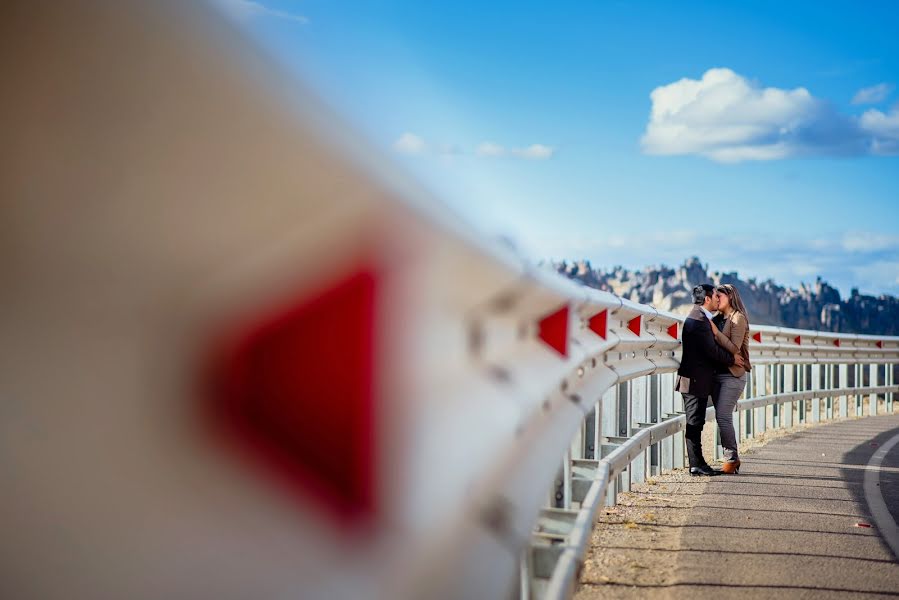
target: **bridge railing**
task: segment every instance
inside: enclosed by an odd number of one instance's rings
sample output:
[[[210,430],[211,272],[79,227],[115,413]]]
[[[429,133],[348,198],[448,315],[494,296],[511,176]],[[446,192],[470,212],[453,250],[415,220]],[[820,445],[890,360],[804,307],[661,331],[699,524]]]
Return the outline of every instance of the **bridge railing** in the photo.
[[[680,394],[674,393],[675,365],[661,363],[649,374],[638,370],[620,374],[601,394],[566,449],[550,498],[541,510],[529,548],[523,557],[519,593],[522,598],[567,598],[573,592],[595,519],[601,505],[614,504],[617,493],[664,471],[684,466],[683,430],[685,425]],[[781,428],[835,418],[893,413],[899,346],[898,338],[830,333],[768,326],[752,326],[750,348],[752,366],[743,398],[739,401],[734,424],[739,440],[759,436],[770,428]],[[657,330],[643,342],[643,350],[631,343],[626,350],[653,357],[659,338]],[[607,365],[612,371],[622,355],[615,346],[606,351]],[[708,408],[707,418],[717,439],[713,408]],[[708,450],[720,458],[720,445]],[[674,350],[670,359],[676,363],[679,352]]]
[[[172,0],[62,3],[13,1],[3,27],[3,72],[12,80],[0,97],[9,160],[0,162],[4,194],[6,289],[0,320],[0,396],[3,400],[0,470],[14,492],[3,496],[0,578],[13,597],[116,597],[489,598],[563,596],[570,591],[597,508],[637,480],[683,464],[682,410],[671,380],[679,358],[680,317],[577,284],[525,262],[515,252],[472,231],[392,160],[370,144],[207,4]],[[899,340],[754,327],[754,373],[740,424],[745,436],[800,420],[869,409],[892,405],[893,371]]]

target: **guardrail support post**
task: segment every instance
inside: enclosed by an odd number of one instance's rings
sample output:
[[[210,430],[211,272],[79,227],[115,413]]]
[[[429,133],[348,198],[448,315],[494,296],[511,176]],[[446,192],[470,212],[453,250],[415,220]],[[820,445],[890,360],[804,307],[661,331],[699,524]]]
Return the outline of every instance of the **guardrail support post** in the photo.
[[[838,371],[839,387],[843,388],[848,387],[848,364],[838,364]],[[841,418],[846,418],[849,416],[848,409],[848,396],[843,395],[839,397],[839,410]]]
[[[895,369],[895,364],[885,364],[885,372],[886,380],[885,385],[892,386],[894,385]],[[893,392],[889,392],[885,395],[886,403],[886,408],[887,414],[893,414]]]
[[[638,424],[649,422],[647,395],[648,390],[647,377],[640,377],[630,381],[630,413],[628,437],[629,437],[638,431]],[[648,449],[641,452],[630,464],[631,478],[631,483],[643,483],[647,477]]]
[[[586,458],[586,437],[587,419],[590,417],[585,417],[581,422],[579,428],[575,431],[570,444],[570,459],[581,459]]]
[[[783,374],[782,389],[784,393],[789,393],[795,391],[795,366],[791,364],[783,365]],[[783,423],[784,427],[789,428],[793,426],[793,415],[795,402],[788,402],[783,404]]]
[[[878,364],[869,364],[869,387],[875,387],[878,385]],[[878,397],[876,393],[871,393],[869,396],[869,415],[874,416],[878,414]]]
[[[743,421],[745,425],[742,438],[745,439],[749,439],[753,437],[753,415],[752,410],[745,410],[743,416]],[[752,398],[756,397],[756,391],[755,378],[754,374],[755,370],[754,370],[748,374],[745,394],[747,398]]]
[[[777,364],[773,364],[769,366],[771,370],[772,392],[773,394],[777,394],[781,392],[782,380],[782,365]],[[776,429],[781,427],[782,423],[781,424],[782,419],[781,415],[782,411],[782,406],[778,404],[773,404],[771,408],[772,412],[771,418],[772,428]]]
[[[859,388],[863,386],[863,368],[861,364],[855,364],[854,366],[855,380],[854,387]],[[855,393],[855,416],[861,417],[863,413],[863,402],[861,393]]]
[[[602,432],[601,427],[603,410],[601,397],[596,401],[592,415],[593,419],[593,438],[592,436],[593,450],[592,457],[595,461],[600,459],[600,452],[602,441]]]
[[[603,395],[600,401],[601,408],[600,431],[600,444],[597,446],[599,458],[603,458],[602,449],[602,444],[606,438],[618,436],[618,394],[619,384],[614,384]],[[618,484],[621,478],[620,476],[610,481],[607,490],[606,504],[611,506],[617,502]]]
[[[632,434],[631,422],[632,423],[631,413],[632,407],[632,390],[631,385],[632,381],[626,381],[618,384],[619,393],[618,398],[618,425],[620,437],[630,437]],[[632,466],[630,463],[622,472],[619,477],[619,491],[630,491],[631,488]]]
[[[821,365],[817,364],[811,364],[811,384],[810,389],[817,391],[822,389],[821,382]],[[820,397],[816,396],[812,398],[811,405],[811,423],[819,423],[821,419],[821,406]]]
[[[685,464],[685,442],[684,431],[682,430],[672,436],[673,454],[673,464],[674,468],[684,468]],[[681,394],[674,391],[674,386],[676,378],[676,373],[672,373],[667,376],[667,385],[672,391],[671,396],[673,400],[674,412],[684,412],[683,398]]]
[[[661,405],[660,401],[661,387],[661,375],[655,374],[648,378],[648,402],[649,422],[655,424],[661,420]],[[649,447],[647,453],[648,457],[647,476],[659,475],[661,472],[661,445],[657,443]]]
[[[798,386],[796,391],[807,391],[809,388],[808,366],[804,364],[797,364],[798,378]],[[798,422],[803,425],[806,421],[807,404],[805,400],[800,400],[798,403]]]
[[[659,384],[660,404],[660,410],[662,416],[674,413],[675,409],[674,404],[674,389],[673,384],[674,374],[668,373],[658,375]],[[660,467],[662,471],[675,469],[674,452],[675,442],[676,436],[669,436],[660,442]]]
[[[754,409],[754,431],[755,435],[763,434],[766,429],[767,406]],[[768,373],[767,369],[761,369],[756,372],[756,395],[766,395],[768,387],[767,384],[767,377]]]
[[[834,379],[835,365],[831,364],[825,365],[825,389],[830,390],[834,389]],[[834,417],[834,399],[832,395],[828,395],[825,401],[826,405],[825,414],[825,419],[832,420]]]
[[[517,594],[512,595],[513,599],[516,595],[521,600],[532,600],[533,596],[531,592],[531,577],[533,570],[531,556],[532,556],[531,545],[525,547],[520,560],[519,578]]]

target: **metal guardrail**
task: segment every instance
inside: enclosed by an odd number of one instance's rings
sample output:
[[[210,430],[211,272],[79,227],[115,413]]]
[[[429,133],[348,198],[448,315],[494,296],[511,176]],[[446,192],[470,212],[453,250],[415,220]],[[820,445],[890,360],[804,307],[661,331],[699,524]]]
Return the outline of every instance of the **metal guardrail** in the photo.
[[[572,595],[598,510],[605,504],[614,504],[617,493],[655,473],[684,465],[683,440],[685,417],[680,411],[682,400],[673,391],[674,371],[663,366],[650,374],[637,370],[619,378],[603,395],[568,449],[555,485],[560,492],[542,510],[529,549],[522,562],[521,598],[563,599]],[[868,402],[868,414],[893,413],[893,396],[899,389],[895,384],[896,365],[899,361],[899,339],[841,334],[765,326],[752,327],[750,352],[754,368],[749,377],[745,397],[738,402],[735,427],[741,440],[764,431],[768,427],[788,427],[797,422],[815,422],[840,416],[862,416],[865,398]],[[622,358],[614,346],[607,353],[610,369]],[[645,341],[646,355],[652,353],[653,341]],[[714,408],[708,408],[707,420],[714,422]],[[633,343],[627,350],[639,352]],[[713,450],[718,458],[720,446]]]
[[[17,493],[5,496],[0,579],[14,597],[282,597],[287,589],[312,598],[486,598],[562,596],[572,587],[596,508],[636,480],[683,464],[682,420],[671,374],[678,367],[680,317],[582,286],[525,263],[514,252],[477,234],[261,52],[207,3],[86,0],[75,4],[34,0],[3,3],[1,62],[11,81],[0,98],[10,159],[0,164],[5,218],[16,225],[4,233],[7,293],[3,301],[0,394],[5,403],[0,471]],[[285,427],[252,430],[252,443],[291,446],[284,459],[294,476],[285,487],[261,461],[241,456],[212,435],[203,418],[228,399],[197,397],[213,342],[257,328],[261,321],[292,341],[273,349],[305,368],[300,377],[285,367],[262,372],[266,417]],[[760,327],[751,350],[757,368],[747,395],[752,398],[839,385],[873,395],[886,385],[892,409],[893,370],[880,386],[882,365],[896,363],[899,340]],[[835,406],[792,396],[742,411],[741,432],[750,435],[772,423],[828,417]],[[857,393],[839,398],[840,415],[863,406]],[[340,518],[347,506],[365,525]],[[371,412],[371,420],[353,421],[354,410]],[[60,543],[59,530],[79,544]]]

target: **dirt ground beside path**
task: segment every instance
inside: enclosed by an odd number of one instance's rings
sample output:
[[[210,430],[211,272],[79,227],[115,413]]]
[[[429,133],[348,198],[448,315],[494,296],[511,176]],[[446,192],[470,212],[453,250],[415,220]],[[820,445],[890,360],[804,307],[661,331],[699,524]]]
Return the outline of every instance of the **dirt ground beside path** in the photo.
[[[575,596],[576,600],[651,598],[671,598],[676,588],[667,587],[675,581],[677,550],[680,546],[681,529],[710,479],[705,477],[691,477],[685,468],[649,479],[646,483],[634,485],[632,491],[619,494],[617,506],[603,508],[592,535],[591,544],[580,579],[580,586]],[[746,440],[740,446],[741,455],[749,460],[754,449],[764,445],[773,439],[795,434],[808,429],[812,425],[803,425],[789,430],[770,430],[757,438]],[[711,440],[705,440],[703,445],[709,449]]]
[[[674,582],[676,555],[674,551],[679,547],[680,529],[707,484],[707,478],[689,476],[686,470],[679,470],[634,486],[633,492],[621,493],[617,506],[605,508],[593,533],[592,546],[587,556],[581,578],[581,586],[575,597],[579,599],[607,598],[666,597],[668,585]]]

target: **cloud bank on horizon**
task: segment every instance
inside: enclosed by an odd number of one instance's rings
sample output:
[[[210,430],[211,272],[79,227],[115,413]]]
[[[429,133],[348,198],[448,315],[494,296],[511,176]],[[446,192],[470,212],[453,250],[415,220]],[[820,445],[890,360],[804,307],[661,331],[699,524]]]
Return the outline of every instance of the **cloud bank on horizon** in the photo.
[[[651,92],[652,107],[649,121],[641,143],[644,153],[656,155],[699,155],[720,162],[737,162],[749,160],[773,160],[797,157],[826,156],[858,156],[872,154],[899,154],[899,104],[885,113],[872,107],[859,116],[842,114],[826,101],[815,97],[802,86],[791,90],[772,87],[765,88],[727,68],[714,68],[706,71],[700,80],[686,78],[658,87]],[[884,101],[892,91],[892,86],[886,83],[860,90],[853,99],[855,104],[874,104]]]

